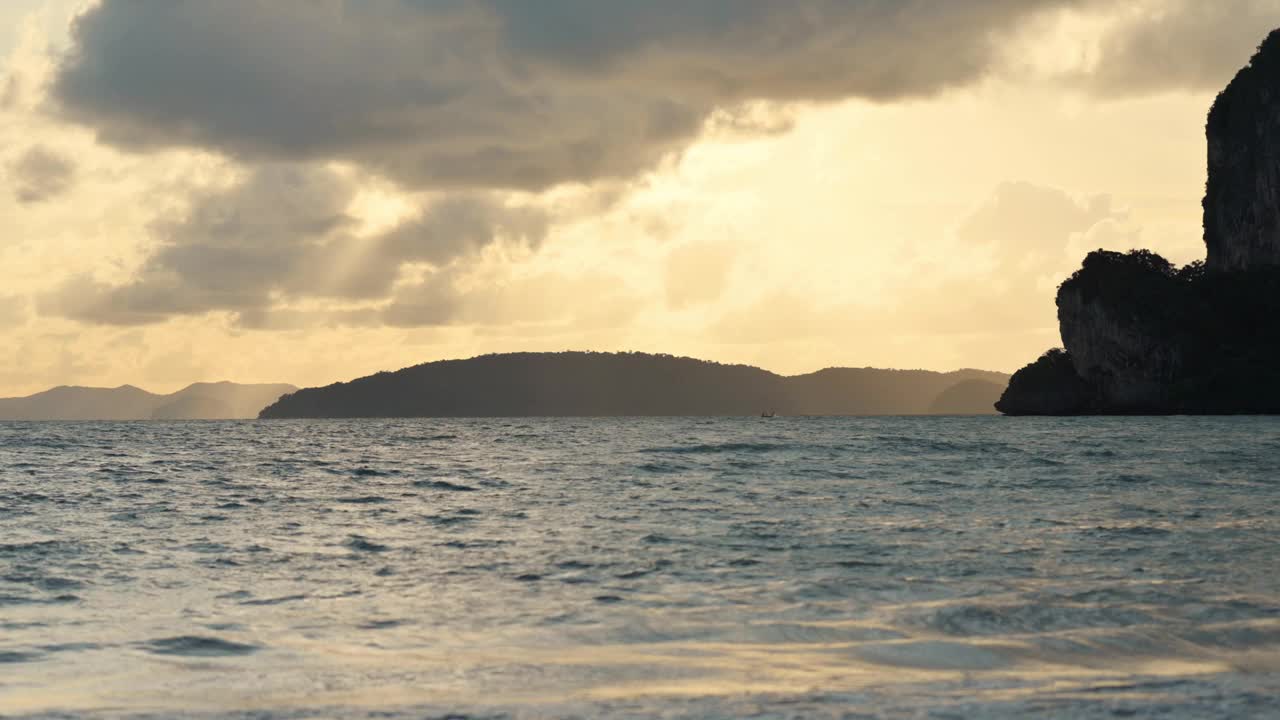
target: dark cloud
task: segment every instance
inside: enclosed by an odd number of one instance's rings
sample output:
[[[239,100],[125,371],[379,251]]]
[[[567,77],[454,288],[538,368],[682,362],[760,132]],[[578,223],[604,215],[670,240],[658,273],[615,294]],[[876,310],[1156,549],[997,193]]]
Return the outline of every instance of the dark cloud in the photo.
[[[267,318],[283,302],[316,298],[352,301],[378,301],[388,298],[404,264],[444,266],[475,254],[498,240],[536,247],[547,233],[547,216],[539,209],[508,205],[483,195],[453,195],[431,205],[393,229],[376,237],[358,237],[348,210],[356,187],[341,175],[316,166],[263,165],[231,187],[195,197],[186,212],[154,223],[153,230],[161,240],[130,283],[111,287],[87,278],[75,278],[43,303],[42,310],[92,322],[129,325],[159,322],[171,316],[220,311],[236,312],[244,324],[262,328],[280,324]],[[367,314],[337,315],[331,321],[344,324],[368,318]]]
[[[380,323],[395,327],[427,327],[448,325],[460,320],[463,307],[463,291],[459,289],[452,274],[448,272],[439,272],[398,293],[396,298],[383,310],[378,319]]]
[[[926,95],[983,78],[998,57],[1001,35],[1040,10],[1077,4],[1085,0],[810,0],[788,3],[771,0],[375,0],[368,2],[273,0],[105,0],[76,21],[73,44],[53,82],[53,99],[65,116],[96,128],[102,141],[133,149],[191,145],[216,149],[249,161],[338,159],[351,161],[416,188],[545,188],[559,183],[630,177],[690,143],[710,116],[755,100],[806,101],[859,97],[883,100]]]
[[[12,162],[9,173],[12,179],[15,197],[20,203],[29,204],[42,202],[58,196],[70,188],[74,180],[75,166],[70,159],[47,148],[38,145],[30,148]]]
[[[1270,30],[1280,25],[1280,0],[1165,0],[1160,6],[1149,7],[1150,12],[1132,15],[1103,39],[1096,68],[1078,78],[1081,83],[1105,94],[1118,95],[1167,90],[1217,90],[1223,88],[1249,59]]]
[[[429,211],[401,225],[381,238],[378,245],[378,253],[383,259],[393,262],[423,262],[439,266],[461,256],[472,255],[491,243],[495,237],[517,238],[527,245],[537,246],[547,234],[549,227],[548,213],[540,208],[502,205],[475,195],[451,195],[432,205]]]
[[[498,296],[460,289],[461,265],[500,239],[536,247],[549,231],[550,210],[502,201],[502,190],[540,191],[569,182],[616,188],[688,146],[707,125],[736,132],[777,132],[790,121],[777,104],[858,97],[878,101],[927,96],[976,82],[1000,69],[1008,38],[1041,13],[1062,8],[1115,8],[1101,0],[573,0],[103,0],[82,15],[50,86],[52,107],[64,117],[93,128],[101,141],[138,152],[185,145],[220,151],[243,162],[249,175],[232,188],[195,197],[188,212],[155,224],[158,245],[131,282],[116,286],[79,278],[40,304],[46,310],[93,322],[135,324],[212,311],[232,312],[245,327],[286,328],[312,324],[417,326],[486,321]],[[1078,80],[1083,85],[1116,94],[1220,83],[1248,55],[1280,0],[1225,0],[1220,3],[1166,0],[1163,11],[1126,21],[1104,40],[1099,68]],[[1009,187],[960,231],[962,236],[996,238],[1001,263],[1040,273],[1056,250],[1019,245],[1034,237],[1061,243],[1046,227],[1091,227],[1089,220],[1111,208],[1058,205],[1040,189]],[[406,189],[436,191],[437,199],[416,216],[377,238],[358,237],[347,211],[357,189],[344,176],[322,168],[327,161],[347,162],[397,181]],[[672,276],[669,301],[677,308],[711,300],[711,285],[682,288]],[[311,298],[366,306],[357,310],[288,310]],[[1015,239],[991,230],[1010,213],[1026,234]],[[425,267],[417,285],[404,286],[405,266]],[[520,305],[501,296],[505,313]]]

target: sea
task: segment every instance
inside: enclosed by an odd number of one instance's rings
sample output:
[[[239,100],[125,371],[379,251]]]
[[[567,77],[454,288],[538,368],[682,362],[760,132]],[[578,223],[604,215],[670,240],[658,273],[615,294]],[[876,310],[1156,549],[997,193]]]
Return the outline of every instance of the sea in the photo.
[[[0,423],[0,716],[7,718],[1025,718],[1280,718],[1280,418],[778,417],[774,418],[472,419]]]

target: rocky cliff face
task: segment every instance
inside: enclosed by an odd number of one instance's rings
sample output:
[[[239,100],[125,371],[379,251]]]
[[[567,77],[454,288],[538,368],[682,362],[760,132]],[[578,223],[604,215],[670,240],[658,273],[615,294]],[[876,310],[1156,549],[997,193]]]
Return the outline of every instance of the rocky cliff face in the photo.
[[[1204,236],[1207,248],[1207,267],[1214,271],[1238,271],[1266,265],[1280,265],[1280,30],[1276,30],[1265,40],[1248,66],[1242,69],[1216,100],[1210,112],[1207,125],[1208,155],[1208,180],[1204,202]]]
[[[1150,251],[1090,253],[1079,270],[1059,288],[1057,299],[1060,330],[1065,351],[1052,351],[1015,375],[996,408],[1007,414],[1280,412],[1280,375],[1273,370],[1280,355],[1280,192],[1280,33],[1278,29],[1265,40],[1257,54],[1215,101],[1207,123],[1209,179],[1203,204],[1207,261],[1178,269]]]
[[[1189,359],[1177,324],[1184,318],[1172,310],[1183,305],[1173,267],[1157,255],[1141,252],[1125,255],[1100,251],[1088,255],[1081,270],[1060,287],[1057,299],[1060,331],[1077,375],[1093,387],[1097,404],[1118,410],[1165,407],[1171,402],[1169,391],[1181,375]]]
[[[1063,349],[1052,349],[1043,354],[1038,360],[1024,368],[1014,375],[1002,396],[995,404],[995,409],[1001,413],[1017,415],[1069,415],[1089,413],[1095,405],[1095,394],[1092,388],[1077,374],[1069,354]]]
[[[1265,267],[1234,272],[1207,272],[1199,263],[1179,270],[1149,250],[1122,254],[1098,250],[1087,257],[1082,268],[1062,285],[1058,294],[1059,320],[1065,351],[1052,352],[1016,374],[996,408],[1007,414],[1159,413],[1207,413],[1280,412],[1280,373],[1275,372],[1280,346],[1280,267]]]

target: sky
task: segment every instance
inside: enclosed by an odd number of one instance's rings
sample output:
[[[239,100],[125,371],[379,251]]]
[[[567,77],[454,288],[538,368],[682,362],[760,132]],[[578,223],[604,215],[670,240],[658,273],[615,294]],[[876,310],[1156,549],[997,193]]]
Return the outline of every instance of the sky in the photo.
[[[197,381],[328,383],[433,360],[507,351],[638,350],[753,364],[790,375],[832,366],[1015,370],[1059,343],[1053,293],[1089,250],[1148,247],[1181,264],[1203,257],[1199,205],[1205,181],[1204,119],[1211,101],[1280,19],[1280,0],[795,0],[306,0],[4,0],[0,16],[0,396],[29,394],[55,385],[135,385],[164,393]]]

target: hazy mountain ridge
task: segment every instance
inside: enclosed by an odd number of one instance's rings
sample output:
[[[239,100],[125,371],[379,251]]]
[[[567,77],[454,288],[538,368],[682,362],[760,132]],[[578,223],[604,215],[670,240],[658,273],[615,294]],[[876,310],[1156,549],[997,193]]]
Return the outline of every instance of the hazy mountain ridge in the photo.
[[[134,420],[157,419],[243,419],[256,417],[260,410],[284,394],[298,390],[296,386],[288,384],[240,384],[223,381],[216,383],[196,383],[171,394],[155,394],[127,384],[113,388],[61,386],[25,397],[0,399],[0,420]]]
[[[980,398],[965,414],[994,413],[993,405],[1009,376],[983,370],[961,370],[947,373],[919,370],[886,370],[871,368],[832,368],[788,378],[753,366],[724,364],[670,355],[632,353],[564,352],[492,354],[461,360],[438,361],[291,393],[262,410],[261,418],[343,417],[606,416],[755,415],[769,410],[782,415],[886,415],[937,414],[932,410],[941,393],[964,381],[979,380],[992,384],[988,397]]]

